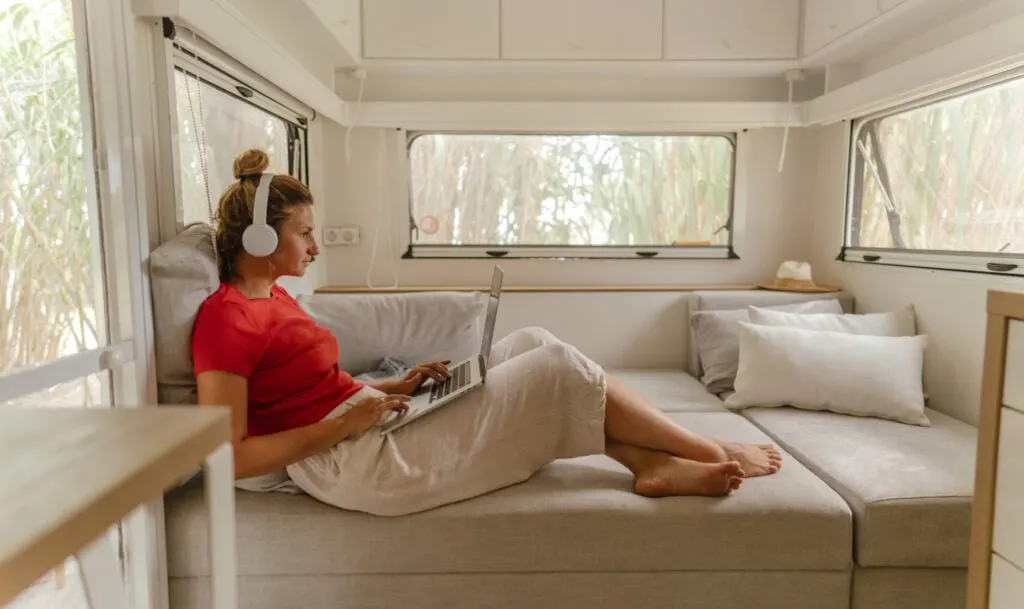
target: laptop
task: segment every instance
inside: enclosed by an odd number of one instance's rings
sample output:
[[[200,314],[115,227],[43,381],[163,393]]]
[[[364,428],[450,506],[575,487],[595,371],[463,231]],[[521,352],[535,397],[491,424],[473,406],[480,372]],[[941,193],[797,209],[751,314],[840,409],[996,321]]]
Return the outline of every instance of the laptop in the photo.
[[[450,377],[441,383],[433,381],[427,383],[411,397],[408,403],[409,408],[404,413],[396,415],[382,426],[381,434],[386,435],[437,409],[444,405],[456,400],[484,383],[487,370],[487,364],[491,349],[503,278],[503,269],[496,265],[493,272],[482,336],[481,350],[478,354],[448,366]]]

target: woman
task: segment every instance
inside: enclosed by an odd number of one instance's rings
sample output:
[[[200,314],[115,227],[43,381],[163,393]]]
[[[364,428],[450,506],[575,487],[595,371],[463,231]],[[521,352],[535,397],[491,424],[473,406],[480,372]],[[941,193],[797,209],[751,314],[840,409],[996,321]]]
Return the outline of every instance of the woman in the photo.
[[[339,507],[382,515],[401,515],[433,508],[522,482],[551,460],[605,452],[635,475],[635,493],[647,496],[692,495],[723,496],[738,488],[743,477],[773,474],[781,465],[780,453],[769,445],[742,445],[705,438],[681,427],[573,347],[536,328],[517,331],[493,345],[487,383],[459,400],[385,437],[375,429],[388,415],[405,410],[408,397],[428,379],[441,382],[449,375],[444,362],[428,362],[413,367],[403,378],[360,384],[338,366],[340,348],[334,335],[314,322],[275,281],[283,275],[301,276],[320,250],[314,235],[312,197],[306,186],[290,176],[275,175],[269,191],[268,222],[280,236],[277,249],[268,257],[255,257],[242,249],[242,232],[252,221],[254,193],[269,158],[261,150],[248,150],[234,161],[235,183],[220,197],[217,239],[221,286],[200,308],[191,343],[200,404],[231,406],[236,479],[242,479],[285,470],[300,488],[317,499]]]

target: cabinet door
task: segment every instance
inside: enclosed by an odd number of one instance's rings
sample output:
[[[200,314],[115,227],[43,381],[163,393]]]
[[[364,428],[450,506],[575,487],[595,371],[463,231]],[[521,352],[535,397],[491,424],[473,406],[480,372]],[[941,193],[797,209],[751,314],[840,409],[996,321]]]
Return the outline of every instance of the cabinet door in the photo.
[[[1019,609],[1021,605],[1021,599],[1024,595],[1024,574],[1015,567],[997,555],[992,555],[989,603],[989,609]]]
[[[784,59],[796,57],[799,37],[800,0],[717,0],[713,3],[706,0],[665,0],[665,59]]]
[[[879,6],[877,0],[806,0],[805,10],[804,55],[810,54],[877,17]]]
[[[640,59],[653,60],[662,58],[662,0],[510,0],[501,3],[501,50],[503,59],[612,60]]]
[[[1024,413],[1003,406],[1001,414],[998,448],[992,549],[1012,563],[1024,566]]]
[[[498,59],[498,0],[417,0],[413,3],[402,0],[374,0],[362,3],[363,39],[364,54],[368,58],[409,59]]]

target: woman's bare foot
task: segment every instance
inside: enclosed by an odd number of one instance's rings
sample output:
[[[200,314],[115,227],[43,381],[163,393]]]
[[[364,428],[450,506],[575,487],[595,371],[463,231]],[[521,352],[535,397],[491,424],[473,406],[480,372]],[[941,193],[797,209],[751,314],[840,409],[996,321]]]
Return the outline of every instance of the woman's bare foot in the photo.
[[[719,445],[726,451],[726,459],[738,462],[743,470],[745,477],[754,477],[774,474],[781,468],[782,460],[781,455],[775,447],[770,444],[745,444],[719,441]]]
[[[636,477],[635,492],[640,495],[648,497],[683,496],[695,495],[708,496],[726,496],[739,487],[742,482],[743,472],[739,463],[732,461],[721,463],[703,463],[680,458],[665,454],[661,462]]]

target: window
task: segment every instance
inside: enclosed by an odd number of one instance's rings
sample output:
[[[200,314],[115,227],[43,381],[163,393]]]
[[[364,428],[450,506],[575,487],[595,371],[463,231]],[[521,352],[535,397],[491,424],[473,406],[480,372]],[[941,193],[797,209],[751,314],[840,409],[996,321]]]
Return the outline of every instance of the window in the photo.
[[[175,62],[173,95],[177,120],[178,182],[181,206],[177,230],[192,223],[211,221],[204,176],[208,178],[210,204],[215,215],[220,196],[234,179],[232,165],[235,157],[247,148],[260,148],[267,152],[272,162],[267,171],[292,175],[308,183],[308,171],[305,164],[307,118],[255,88],[250,79],[242,80],[220,62],[208,61],[205,50],[196,51],[199,39],[183,28],[178,33],[172,47]]]
[[[64,407],[110,408],[144,403],[142,390],[130,391],[139,361],[148,353],[143,328],[137,324],[144,285],[142,274],[129,272],[143,267],[142,249],[147,247],[132,196],[136,177],[133,151],[123,145],[136,135],[125,127],[128,85],[114,68],[126,57],[115,50],[125,42],[123,3],[76,0],[0,0],[0,156],[0,307],[0,409]],[[13,609],[84,605],[82,586],[73,574],[51,571],[9,605]],[[133,563],[123,550],[120,522],[107,532],[126,574]]]
[[[893,113],[857,120],[853,126],[846,243],[842,258],[848,260],[984,272],[1018,273],[1024,263],[1024,179],[1024,78],[1003,79]]]
[[[732,255],[731,225],[736,141],[728,135],[589,135],[451,134],[436,133],[413,135],[409,144],[411,257],[673,257],[726,258]]]

